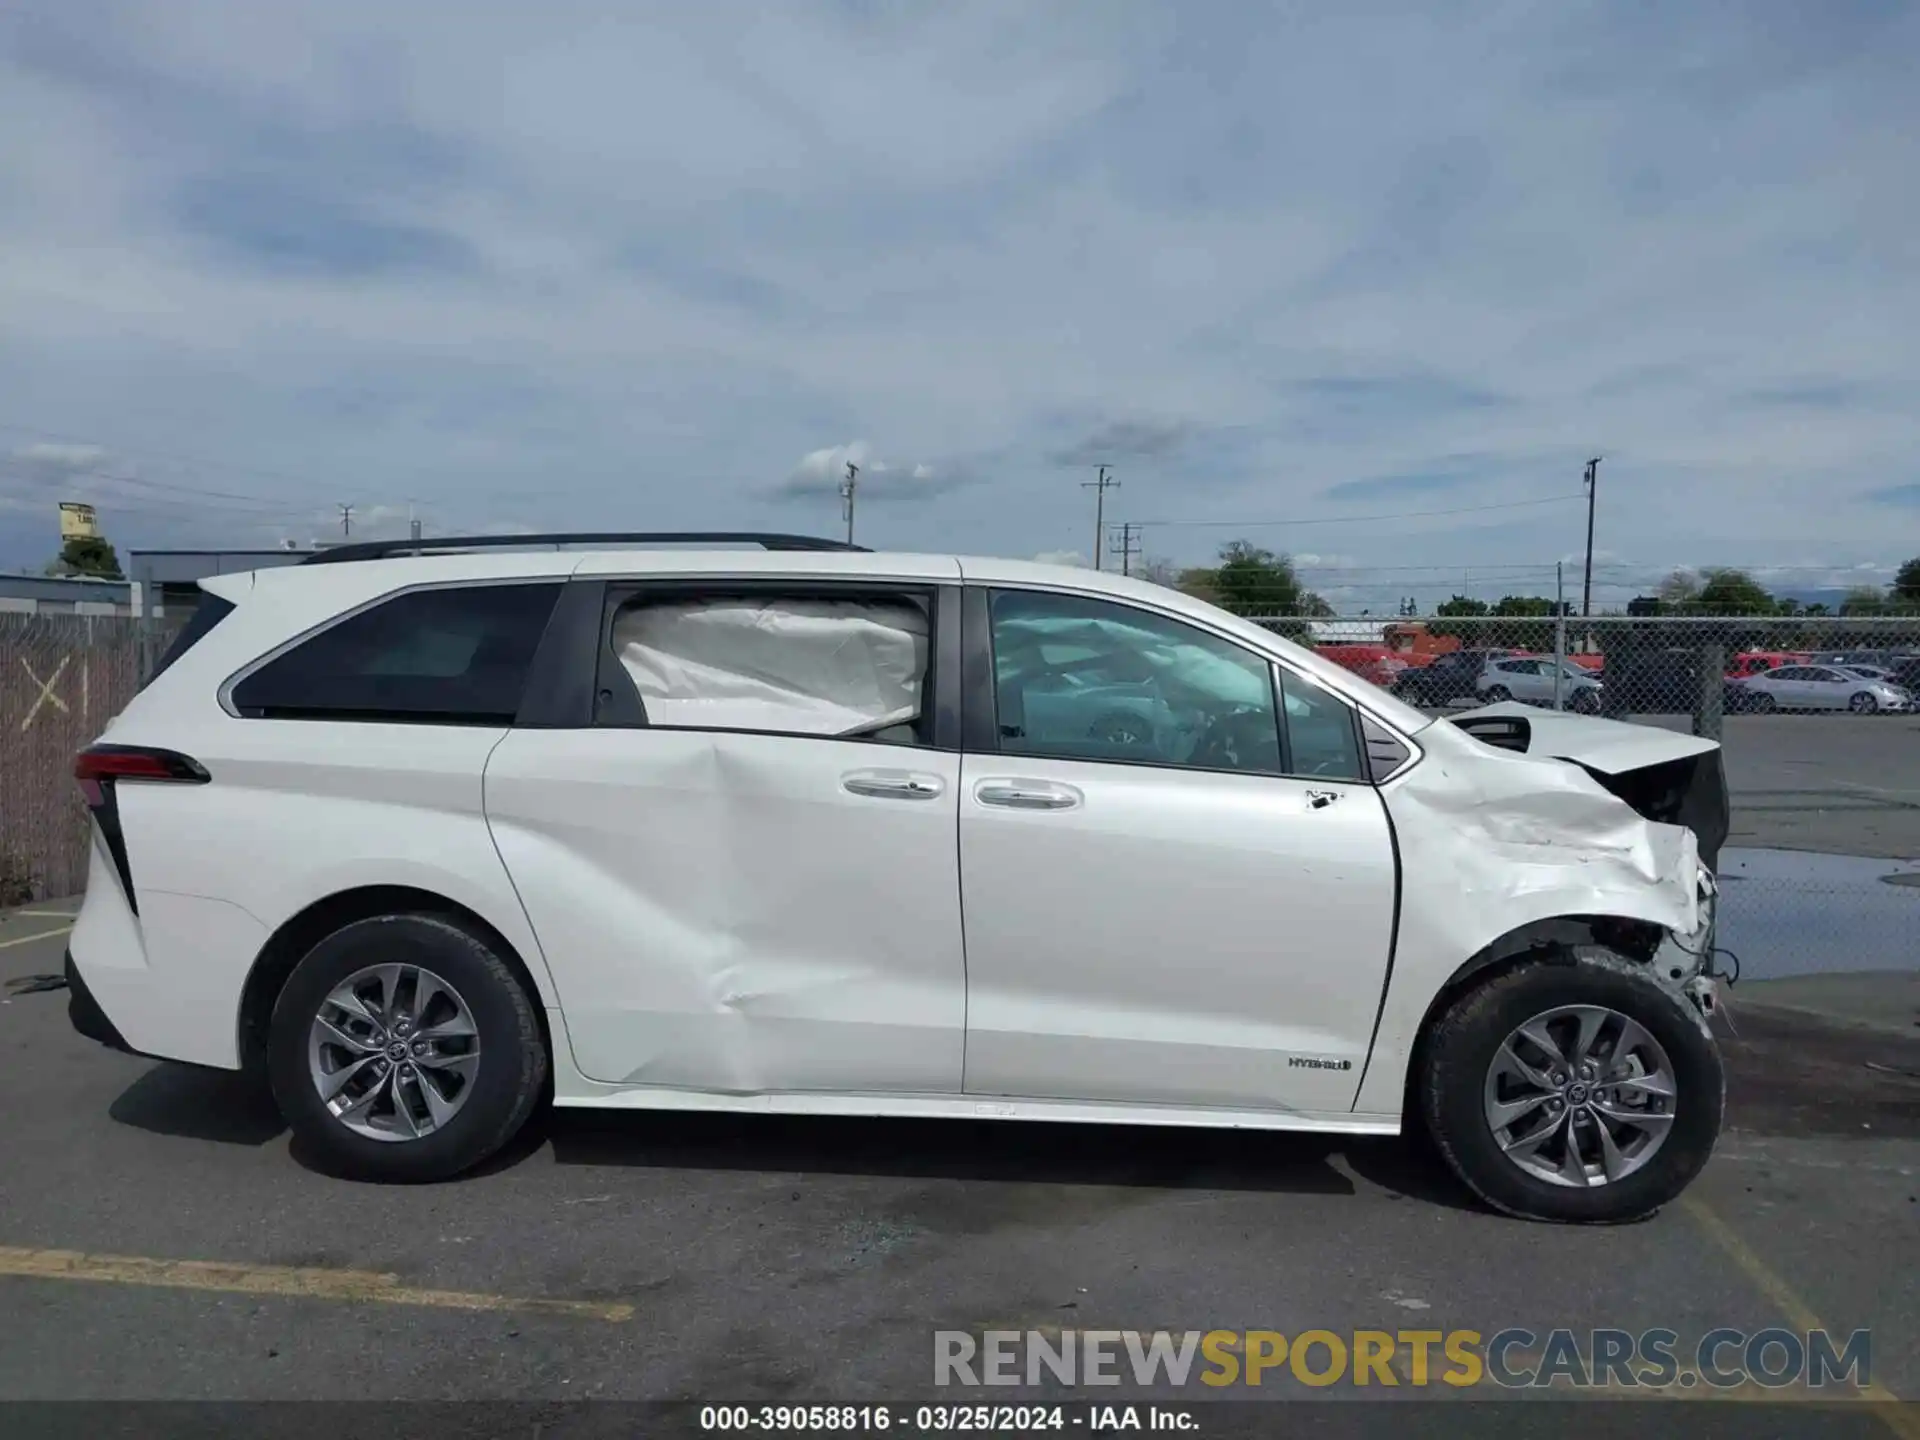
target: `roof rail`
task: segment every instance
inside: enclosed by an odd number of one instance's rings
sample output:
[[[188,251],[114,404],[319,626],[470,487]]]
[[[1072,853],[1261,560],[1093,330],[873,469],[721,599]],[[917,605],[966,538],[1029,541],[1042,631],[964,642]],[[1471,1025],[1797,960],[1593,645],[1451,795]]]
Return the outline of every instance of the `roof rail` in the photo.
[[[824,551],[867,552],[869,547],[813,536],[764,532],[687,532],[571,532],[480,536],[415,538],[342,544],[315,551],[299,562],[304,565],[335,563],[481,549],[507,549],[540,546],[616,545],[627,544],[713,544],[756,545],[768,551]]]

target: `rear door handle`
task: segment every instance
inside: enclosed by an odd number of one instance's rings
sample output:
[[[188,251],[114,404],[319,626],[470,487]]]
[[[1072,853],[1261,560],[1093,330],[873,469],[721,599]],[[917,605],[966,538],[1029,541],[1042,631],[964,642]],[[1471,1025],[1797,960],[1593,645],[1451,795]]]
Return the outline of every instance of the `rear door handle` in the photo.
[[[1073,787],[1044,781],[990,780],[980,782],[974,789],[975,798],[980,804],[1004,808],[1047,811],[1065,810],[1079,807],[1083,798],[1082,793]]]
[[[914,800],[928,800],[936,798],[944,792],[945,784],[938,776],[902,771],[873,770],[850,773],[842,777],[843,788],[850,793],[871,798]]]

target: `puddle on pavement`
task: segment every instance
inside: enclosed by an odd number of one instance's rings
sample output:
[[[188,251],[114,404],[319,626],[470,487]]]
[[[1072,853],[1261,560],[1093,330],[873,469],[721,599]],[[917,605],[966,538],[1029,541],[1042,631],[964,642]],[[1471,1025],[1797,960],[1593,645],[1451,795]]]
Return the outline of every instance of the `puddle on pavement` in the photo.
[[[1728,847],[1721,852],[1722,899],[1717,944],[1739,955],[1742,979],[1768,979],[1846,971],[1920,968],[1920,863],[1822,853]]]

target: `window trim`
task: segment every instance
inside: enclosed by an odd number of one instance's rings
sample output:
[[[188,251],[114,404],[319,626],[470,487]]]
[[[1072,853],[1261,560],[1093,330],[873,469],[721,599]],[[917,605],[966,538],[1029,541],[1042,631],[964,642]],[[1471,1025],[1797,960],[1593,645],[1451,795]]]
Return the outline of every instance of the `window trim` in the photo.
[[[969,755],[1153,769],[1159,771],[1377,787],[1407,772],[1425,754],[1413,737],[1346,694],[1276,656],[1250,648],[1240,637],[1224,634],[1192,618],[1110,595],[1031,584],[982,581],[966,583],[961,606],[963,618],[961,650],[962,748]],[[999,735],[996,679],[992,643],[991,600],[998,591],[1030,593],[1111,605],[1185,626],[1266,663],[1280,745],[1281,768],[1278,772],[1171,764],[1164,761],[1048,755],[1003,749]],[[1283,676],[1290,675],[1323,692],[1346,708],[1353,729],[1361,776],[1355,780],[1291,774],[1291,740],[1284,707]],[[1370,719],[1406,747],[1407,759],[1386,777],[1373,777],[1361,716]]]
[[[960,697],[961,600],[959,584],[950,581],[820,576],[748,576],[704,575],[696,577],[608,577],[600,587],[600,601],[592,622],[592,680],[588,713],[581,729],[745,735],[869,745],[880,751],[960,751],[962,720]],[[637,694],[631,700],[639,719],[601,717],[602,699],[633,690],[611,645],[611,623],[624,604],[643,595],[654,601],[715,595],[809,599],[912,598],[926,604],[929,626],[929,646],[926,682],[930,739],[910,742],[882,741],[870,736],[835,736],[810,732],[708,725],[660,724],[649,719]]]
[[[402,715],[371,716],[357,711],[281,716],[246,715],[234,701],[234,691],[252,676],[312,640],[379,607],[418,593],[543,585],[553,587],[557,592],[542,635],[529,661],[517,709],[524,708],[528,689],[565,595],[568,581],[565,575],[492,576],[404,585],[368,598],[344,610],[334,612],[249,661],[226,678],[215,693],[218,705],[229,718],[249,722],[392,724],[390,725],[510,728],[518,719],[505,721],[461,719],[430,715],[413,718]]]
[[[1288,768],[1282,778],[1341,784],[1374,784],[1370,752],[1367,745],[1361,711],[1345,696],[1321,683],[1313,677],[1285,666],[1276,661],[1274,665],[1277,715],[1283,739],[1283,764]],[[1293,773],[1293,746],[1290,722],[1284,710],[1286,676],[1296,679],[1338,702],[1346,711],[1359,775],[1352,779]]]

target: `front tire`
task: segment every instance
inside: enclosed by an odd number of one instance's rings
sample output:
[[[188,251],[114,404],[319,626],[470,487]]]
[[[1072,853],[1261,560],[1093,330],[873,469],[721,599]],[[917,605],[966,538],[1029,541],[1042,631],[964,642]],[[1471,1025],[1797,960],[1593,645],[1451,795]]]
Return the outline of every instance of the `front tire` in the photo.
[[[1436,1146],[1458,1177],[1488,1205],[1520,1218],[1562,1222],[1617,1223],[1645,1218],[1679,1195],[1705,1166],[1719,1134],[1724,1110],[1724,1074],[1717,1046],[1697,1010],[1653,979],[1645,967],[1609,952],[1586,949],[1558,960],[1526,962],[1466,992],[1442,1014],[1427,1040],[1419,1085],[1423,1117]]]
[[[1875,696],[1867,692],[1860,692],[1851,697],[1849,708],[1856,714],[1874,714],[1879,707]]]
[[[1494,704],[1508,703],[1513,698],[1510,690],[1504,686],[1496,685],[1491,687],[1485,692],[1487,701]]]
[[[276,1000],[268,1038],[268,1072],[276,1102],[294,1135],[327,1170],[347,1178],[391,1182],[423,1182],[451,1178],[491,1157],[523,1127],[543,1092],[549,1063],[532,1000],[492,943],[452,919],[430,914],[392,914],[355,921],[319,942],[298,964]]]

